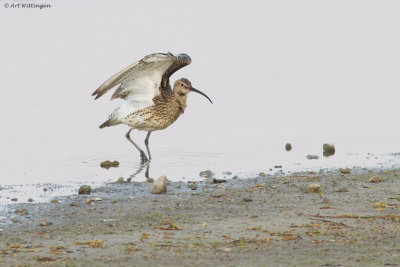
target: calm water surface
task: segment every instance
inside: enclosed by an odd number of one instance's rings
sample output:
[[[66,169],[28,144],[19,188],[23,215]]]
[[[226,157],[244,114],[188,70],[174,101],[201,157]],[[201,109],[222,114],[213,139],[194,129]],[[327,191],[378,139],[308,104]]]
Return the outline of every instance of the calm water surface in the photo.
[[[304,170],[331,167],[357,166],[361,167],[400,166],[399,157],[392,154],[400,151],[399,133],[400,65],[400,31],[399,2],[352,1],[328,3],[317,1],[292,2],[254,1],[219,1],[212,10],[202,3],[187,3],[183,1],[153,2],[112,5],[105,1],[95,6],[75,1],[54,1],[53,8],[48,10],[0,10],[0,24],[14,27],[1,27],[0,72],[1,155],[0,203],[9,203],[11,197],[17,196],[23,202],[31,195],[37,201],[54,196],[73,193],[80,184],[87,183],[96,186],[122,177],[145,181],[145,169],[141,170],[137,150],[124,138],[128,127],[118,126],[101,130],[97,128],[122,101],[109,101],[110,93],[95,102],[90,95],[101,83],[116,72],[147,54],[157,52],[187,53],[192,57],[193,63],[176,73],[171,80],[186,76],[198,88],[211,97],[213,105],[200,95],[190,94],[186,113],[166,130],[153,133],[149,142],[153,157],[149,171],[151,178],[166,175],[172,181],[200,179],[199,172],[208,168],[222,178],[225,170],[249,178],[260,172],[276,173],[275,165],[282,165],[284,171]],[[336,155],[328,158],[322,157],[322,144],[326,142],[336,144]],[[118,160],[121,166],[107,170],[99,167],[102,160]],[[144,148],[145,133],[134,131],[131,137]],[[283,147],[287,141],[293,144],[293,150],[287,153]],[[319,160],[306,160],[306,154],[318,154]],[[174,15],[165,21],[161,19],[165,13]],[[44,194],[43,187],[51,189]]]

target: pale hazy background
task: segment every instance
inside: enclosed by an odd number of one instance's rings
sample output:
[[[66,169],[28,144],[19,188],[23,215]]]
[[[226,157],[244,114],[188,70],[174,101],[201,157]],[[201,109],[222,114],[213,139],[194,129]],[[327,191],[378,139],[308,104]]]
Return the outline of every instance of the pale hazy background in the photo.
[[[165,173],[171,181],[183,177],[198,178],[198,171],[206,169],[259,173],[276,165],[304,167],[321,167],[380,164],[382,154],[400,151],[399,135],[400,63],[400,1],[259,1],[255,0],[193,1],[45,1],[53,6],[49,9],[5,9],[2,4],[18,1],[0,1],[0,63],[1,169],[0,184],[116,179],[120,176],[129,177],[139,166],[139,154],[125,138],[127,127],[120,126],[99,130],[98,127],[121,101],[109,101],[110,93],[95,102],[90,95],[102,82],[121,69],[148,54],[156,52],[188,53],[192,59],[192,64],[177,72],[172,78],[188,77],[194,86],[209,95],[214,105],[198,94],[190,94],[186,113],[167,130],[152,133],[150,144],[154,158],[151,171],[154,177]],[[305,154],[321,154],[323,142],[335,143],[338,152],[333,158],[305,161]],[[121,161],[120,169],[106,171],[99,168],[99,163],[107,158]],[[133,131],[133,139],[142,146],[145,134]],[[364,155],[367,151],[379,155],[377,161],[368,161]],[[283,150],[286,142],[292,142],[294,150],[289,153]]]

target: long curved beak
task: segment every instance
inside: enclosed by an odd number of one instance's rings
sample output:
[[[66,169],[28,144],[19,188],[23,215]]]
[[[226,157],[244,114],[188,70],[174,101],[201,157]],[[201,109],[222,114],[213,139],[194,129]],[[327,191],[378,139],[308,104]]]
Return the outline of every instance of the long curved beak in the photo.
[[[205,94],[199,90],[195,88],[191,87],[190,90],[191,91],[198,93],[204,96],[205,97],[213,104],[213,103],[209,97]]]

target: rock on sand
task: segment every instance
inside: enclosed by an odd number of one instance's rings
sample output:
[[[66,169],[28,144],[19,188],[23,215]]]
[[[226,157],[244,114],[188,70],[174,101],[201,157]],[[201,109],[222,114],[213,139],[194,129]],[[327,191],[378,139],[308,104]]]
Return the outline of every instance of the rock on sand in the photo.
[[[153,185],[151,193],[156,194],[158,194],[165,193],[167,189],[167,180],[166,176],[162,176],[155,180],[155,181]]]
[[[308,185],[307,189],[307,193],[321,193],[321,186],[318,184],[311,184],[309,185]]]
[[[100,165],[102,168],[110,169],[109,168],[113,167],[117,167],[119,166],[119,162],[115,160],[113,161],[106,160],[106,161],[101,162]]]
[[[324,145],[323,143],[323,154],[326,158],[327,157],[331,156],[335,154],[335,146],[332,144],[325,143]]]
[[[91,190],[91,187],[88,185],[84,185],[80,187],[78,191],[78,194],[90,194]]]
[[[285,147],[286,151],[291,151],[292,147],[293,146],[289,143],[286,143]]]
[[[372,176],[368,181],[370,183],[377,183],[382,181],[382,179],[378,176],[374,175],[376,176]]]

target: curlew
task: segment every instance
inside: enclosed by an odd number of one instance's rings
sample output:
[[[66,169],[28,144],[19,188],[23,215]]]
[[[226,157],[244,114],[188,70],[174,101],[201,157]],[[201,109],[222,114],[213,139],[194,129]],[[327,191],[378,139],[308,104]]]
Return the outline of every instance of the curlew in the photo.
[[[154,131],[164,129],[176,121],[179,116],[183,114],[186,107],[187,95],[190,92],[195,92],[204,96],[212,103],[211,99],[205,94],[197,89],[193,88],[190,81],[184,77],[176,81],[172,91],[169,79],[171,75],[181,68],[191,63],[191,58],[185,54],[180,54],[176,56],[170,53],[158,53],[149,55],[127,67],[111,77],[100,86],[92,95],[97,99],[116,86],[119,85],[110,99],[122,98],[126,101],[111,113],[107,121],[100,125],[100,128],[112,126],[120,124],[125,124],[129,126],[129,130],[126,134],[126,138],[139,150],[142,162],[148,161],[151,157],[149,146],[149,140],[150,134]],[[148,131],[145,141],[145,145],[148,153],[148,158],[142,149],[131,139],[130,134],[133,129]]]

